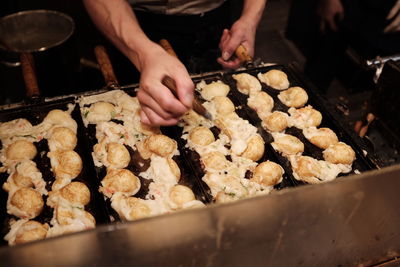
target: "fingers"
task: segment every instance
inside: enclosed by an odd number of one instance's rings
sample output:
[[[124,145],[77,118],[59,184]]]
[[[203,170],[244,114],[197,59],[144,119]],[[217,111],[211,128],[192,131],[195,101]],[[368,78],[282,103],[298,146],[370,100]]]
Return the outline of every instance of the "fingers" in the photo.
[[[335,20],[335,16],[329,16],[331,17],[327,17],[326,22],[331,30],[334,32],[337,32],[338,28]]]
[[[169,119],[174,117],[174,114],[166,111],[155,101],[153,97],[152,97],[143,90],[139,90],[137,94],[138,99],[141,104],[152,108],[158,115],[164,119]]]
[[[400,15],[398,15],[386,28],[385,26],[384,33],[390,33],[398,31],[400,31]]]
[[[175,97],[170,90],[159,82],[149,84],[145,83],[141,83],[139,92],[143,90],[145,92],[138,94],[140,103],[145,105],[150,108],[160,116],[167,116],[163,113],[169,113],[175,117],[179,116],[183,114],[187,111],[187,107],[183,104],[177,99]],[[146,94],[151,97],[146,97],[145,94]],[[159,112],[161,108],[163,112]],[[155,101],[150,101],[153,99]]]
[[[218,58],[217,57],[217,62],[223,66],[224,68],[235,69],[239,68],[240,67],[242,62],[241,61],[239,58],[235,58],[235,59],[229,61],[225,61],[222,57]]]
[[[152,109],[146,106],[142,105],[142,109],[140,114],[141,120],[141,122],[148,125],[157,126],[168,126],[177,124],[179,120],[179,118],[164,119],[156,114]]]
[[[191,108],[194,96],[193,97],[194,90],[194,86],[193,82],[188,74],[176,74],[171,77],[174,79],[177,89],[177,93],[180,101],[185,107],[187,109]]]
[[[392,8],[388,14],[386,18],[388,20],[393,19],[395,16],[400,10],[400,0],[398,0]]]
[[[221,49],[222,53],[221,57],[224,61],[228,61],[234,53],[238,46],[241,44],[243,40],[243,36],[241,36],[238,34],[229,34],[228,38],[222,43]]]

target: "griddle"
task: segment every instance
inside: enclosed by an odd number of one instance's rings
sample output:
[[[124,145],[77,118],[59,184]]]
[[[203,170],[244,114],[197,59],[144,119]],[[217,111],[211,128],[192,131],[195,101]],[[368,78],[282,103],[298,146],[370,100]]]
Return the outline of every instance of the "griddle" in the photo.
[[[343,179],[348,175],[353,174],[356,169],[361,172],[377,168],[378,160],[358,136],[353,133],[336,112],[334,108],[323,99],[315,88],[309,84],[299,70],[296,64],[288,64],[289,65],[260,66],[243,70],[224,72],[215,72],[192,76],[194,82],[222,80],[232,88],[228,96],[238,108],[237,112],[240,117],[248,120],[257,127],[258,131],[264,139],[266,144],[265,154],[259,162],[269,160],[276,162],[284,168],[285,172],[283,182],[275,187],[278,190],[304,184],[293,177],[288,160],[275,151],[271,146],[272,138],[261,126],[260,121],[256,113],[247,106],[247,96],[243,95],[237,91],[232,75],[237,73],[246,72],[255,76],[260,72],[265,72],[271,69],[279,69],[287,73],[291,86],[301,86],[306,90],[309,96],[308,103],[321,112],[323,117],[321,127],[329,127],[337,134],[339,139],[353,147],[356,153],[356,159],[353,165],[353,172],[342,176],[338,179]],[[97,143],[93,126],[84,128],[78,105],[72,113],[72,117],[78,122],[78,144],[75,150],[81,155],[84,167],[81,174],[73,181],[82,181],[87,184],[91,191],[92,199],[87,208],[96,219],[97,225],[108,224],[114,220],[119,221],[118,215],[111,209],[109,201],[105,201],[103,196],[98,191],[101,181],[105,175],[105,169],[94,166],[91,155],[93,145]],[[204,173],[197,153],[185,147],[185,141],[181,138],[182,128],[174,126],[161,128],[162,133],[176,140],[181,154],[175,159],[180,167],[182,174],[181,183],[192,188],[197,198],[207,204],[213,201],[208,187],[201,179]],[[105,92],[107,90],[102,90],[48,99],[38,103],[20,103],[11,108],[0,109],[0,121],[4,122],[19,118],[26,118],[33,124],[40,123],[49,111],[56,108],[66,109],[67,104],[72,103],[79,97]],[[296,136],[305,143],[305,154],[321,159],[322,151],[307,141],[299,130],[288,128],[287,132]],[[2,237],[8,230],[7,222],[12,216],[6,214],[7,191],[0,190],[0,218],[4,222],[1,228]],[[34,160],[42,172],[46,182],[52,182],[54,178],[50,170],[49,161],[45,155],[43,158],[35,158]],[[274,110],[284,110],[288,109],[277,98],[278,91],[262,84],[264,90],[274,98],[275,103]],[[49,207],[37,219],[41,222],[47,222],[53,217]],[[133,97],[136,93],[137,84],[128,86],[123,86],[123,90]],[[48,152],[47,144],[38,142],[38,156],[42,150]],[[139,193],[139,197],[144,197],[146,190],[146,181],[141,180],[143,188]],[[139,173],[132,161],[128,168],[136,174]],[[7,175],[2,174],[0,186],[5,182]],[[134,152],[130,149],[131,156],[134,157]],[[216,135],[219,130],[213,129]],[[7,242],[1,241],[4,246]]]

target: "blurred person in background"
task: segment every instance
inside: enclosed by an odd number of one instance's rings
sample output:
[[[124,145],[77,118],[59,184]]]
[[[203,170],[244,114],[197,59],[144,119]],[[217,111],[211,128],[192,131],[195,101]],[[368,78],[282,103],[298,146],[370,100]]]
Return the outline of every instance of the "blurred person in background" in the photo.
[[[143,123],[155,125],[171,125],[176,124],[181,116],[191,107],[194,87],[185,65],[193,72],[217,70],[216,61],[223,67],[233,69],[239,67],[242,62],[233,55],[238,45],[243,45],[252,57],[254,53],[254,45],[256,29],[264,10],[266,0],[244,0],[241,14],[235,22],[230,24],[229,6],[233,1],[215,0],[174,0],[168,1],[146,0],[134,0],[130,1],[120,0],[84,0],[88,12],[97,26],[107,37],[136,67],[140,74],[140,89],[137,95],[142,108],[141,117]],[[171,77],[176,81],[178,100],[172,94],[161,82],[165,74]],[[156,43],[161,39],[168,39],[180,59],[174,58]],[[199,60],[205,68],[197,70]]]
[[[314,83],[319,88],[326,91],[334,77],[348,71],[348,65],[345,58],[345,50],[350,47],[364,60],[380,56],[394,55],[400,52],[400,0],[388,0],[384,1],[374,0],[293,0],[289,16],[287,28],[287,37],[297,45],[306,58],[305,73]]]

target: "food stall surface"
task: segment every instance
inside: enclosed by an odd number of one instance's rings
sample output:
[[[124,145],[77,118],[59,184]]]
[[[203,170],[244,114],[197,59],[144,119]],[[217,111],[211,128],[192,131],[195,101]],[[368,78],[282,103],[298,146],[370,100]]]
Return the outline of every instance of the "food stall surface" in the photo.
[[[274,194],[241,201],[235,203],[190,210],[129,223],[105,225],[94,230],[32,243],[11,248],[6,247],[0,248],[0,261],[8,266],[166,266],[377,266],[395,266],[398,262],[392,259],[399,256],[400,248],[399,215],[400,201],[398,194],[400,169],[398,165],[319,185],[306,186],[280,191]]]

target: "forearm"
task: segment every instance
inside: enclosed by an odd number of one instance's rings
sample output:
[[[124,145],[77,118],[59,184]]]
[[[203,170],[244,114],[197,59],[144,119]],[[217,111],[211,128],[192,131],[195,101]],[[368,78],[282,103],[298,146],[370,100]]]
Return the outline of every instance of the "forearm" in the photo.
[[[255,29],[258,25],[261,19],[267,0],[244,0],[243,10],[241,15],[240,20],[251,26]]]
[[[122,52],[135,64],[139,71],[143,69],[142,62],[143,62],[142,57],[150,47],[157,45],[150,40],[149,40],[142,30],[130,5],[124,0],[84,0],[84,3],[89,14],[96,25],[114,44]]]

